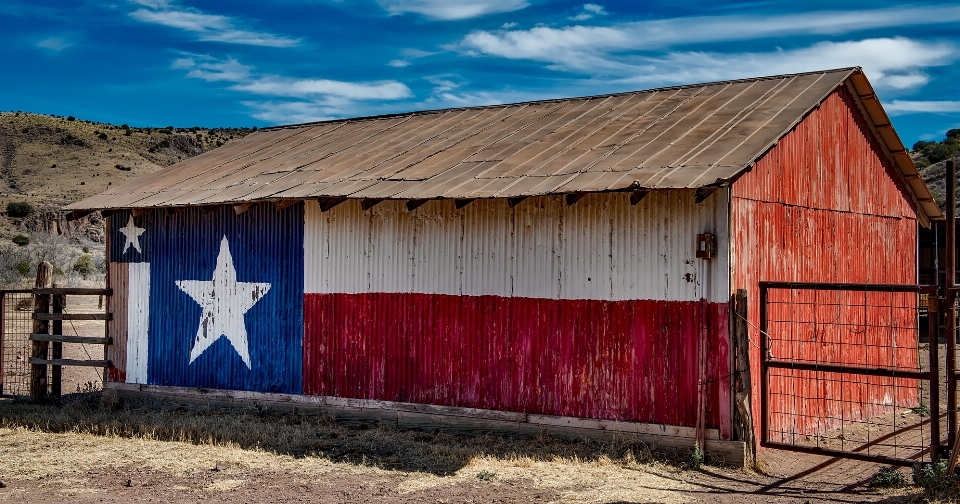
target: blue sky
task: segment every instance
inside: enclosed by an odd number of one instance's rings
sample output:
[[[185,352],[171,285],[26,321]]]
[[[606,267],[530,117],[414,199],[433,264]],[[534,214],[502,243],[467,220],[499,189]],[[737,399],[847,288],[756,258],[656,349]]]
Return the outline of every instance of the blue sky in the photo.
[[[584,95],[851,66],[863,66],[905,143],[942,138],[946,130],[960,125],[960,3],[837,2],[833,1],[782,2],[653,1],[635,2],[512,0],[296,0],[214,2],[201,0],[66,1],[58,2],[6,0],[0,6],[0,110],[20,110],[141,126],[262,126],[385,113]]]

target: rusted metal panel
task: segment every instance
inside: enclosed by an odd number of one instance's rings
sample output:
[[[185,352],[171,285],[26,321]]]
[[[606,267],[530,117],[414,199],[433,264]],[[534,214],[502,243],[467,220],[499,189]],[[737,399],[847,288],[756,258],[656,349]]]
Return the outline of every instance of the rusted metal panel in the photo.
[[[108,380],[114,382],[126,382],[127,310],[127,294],[129,283],[128,273],[129,269],[127,263],[115,262],[110,262],[108,266],[109,270],[109,282],[114,294],[107,298],[107,310],[113,317],[108,326],[108,337],[112,338],[113,344],[107,346],[107,358],[111,363],[108,369]]]
[[[411,212],[400,202],[385,201],[364,212],[357,202],[348,202],[324,213],[312,201],[305,206],[304,393],[598,418],[696,425],[700,351],[705,352],[704,383],[708,424],[729,437],[727,285],[728,263],[725,250],[713,261],[696,260],[695,235],[710,231],[727,240],[726,191],[719,191],[698,205],[693,190],[656,191],[634,207],[625,193],[587,195],[571,207],[560,197],[530,198],[513,207],[505,200],[480,200],[458,210],[452,201],[429,201]],[[701,321],[709,330],[701,336]]]
[[[803,281],[916,284],[916,246],[917,212],[910,198],[910,192],[897,177],[897,169],[886,157],[846,88],[840,88],[828,97],[731,187],[731,289],[747,288],[750,305],[751,373],[759,377],[759,336],[758,281]],[[770,406],[788,410],[811,408],[815,405],[793,404],[798,399],[783,396],[783,403]],[[864,362],[891,365],[891,356],[867,353]],[[800,357],[815,358],[822,345],[799,346]],[[754,418],[758,418],[760,394],[754,390]],[[797,316],[812,318],[816,313],[812,303],[807,303],[808,311]],[[843,391],[850,394],[862,393],[852,387]],[[810,425],[795,426],[799,432],[809,429]],[[848,358],[858,362],[859,356],[851,354]],[[869,346],[859,346],[858,351],[868,351]],[[832,388],[822,393],[836,393]]]
[[[289,198],[326,197],[408,199],[461,198],[500,198],[647,188],[696,188],[729,181],[750,165],[831,92],[860,71],[856,69],[837,70],[678,87],[603,96],[425,112],[320,123],[263,130],[228,145],[67,207],[71,210],[202,205]],[[929,195],[923,183],[910,185],[933,219],[940,213],[926,204]],[[904,174],[916,174],[908,157],[898,166]],[[881,138],[898,141],[892,130],[882,129]]]
[[[717,427],[721,420],[720,410],[730,405],[719,398],[727,370],[725,347],[727,304],[711,302],[705,315],[699,302],[567,300],[490,296],[457,296],[408,293],[367,293],[359,294],[306,294],[305,306],[304,393],[479,408],[590,418],[645,421],[688,426],[696,425],[699,322],[707,317],[708,334],[713,335],[707,347],[707,425]]]

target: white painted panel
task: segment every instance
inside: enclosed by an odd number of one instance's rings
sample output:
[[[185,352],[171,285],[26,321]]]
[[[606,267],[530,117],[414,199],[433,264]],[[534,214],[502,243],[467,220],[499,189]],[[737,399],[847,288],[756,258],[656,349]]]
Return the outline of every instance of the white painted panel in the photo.
[[[478,200],[458,211],[452,201],[431,201],[410,213],[401,201],[384,202],[365,212],[356,201],[348,201],[324,213],[314,201],[305,206],[305,291],[311,293],[411,292],[428,294],[513,296],[534,298],[619,300],[644,299],[692,301],[703,298],[718,302],[728,301],[728,223],[726,190],[719,190],[701,203],[694,202],[694,190],[654,191],[636,206],[630,205],[628,193],[589,194],[574,205],[566,205],[563,196],[529,198],[512,209],[504,199]],[[696,234],[705,232],[716,233],[718,257],[708,261],[695,258]]]
[[[130,383],[147,384],[148,348],[149,298],[150,286],[150,263],[127,263],[129,270],[128,298],[127,307],[127,321],[128,325],[126,353],[126,381]]]

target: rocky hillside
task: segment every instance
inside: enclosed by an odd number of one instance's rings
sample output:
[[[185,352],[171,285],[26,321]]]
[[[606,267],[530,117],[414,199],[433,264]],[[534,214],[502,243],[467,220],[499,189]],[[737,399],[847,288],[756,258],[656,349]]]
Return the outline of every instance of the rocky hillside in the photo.
[[[960,165],[960,129],[951,129],[946,134],[944,139],[940,141],[921,141],[914,144],[911,154],[921,176],[931,190],[942,209],[944,208],[946,191],[945,186],[945,167],[946,161],[951,159]],[[960,196],[956,199],[960,203]]]
[[[44,257],[62,256],[54,266],[66,277],[71,277],[75,259],[88,253],[95,262],[101,257],[104,240],[103,221],[97,213],[77,221],[67,222],[61,208],[65,205],[100,192],[109,187],[173,164],[180,160],[197,155],[244,136],[254,130],[227,128],[147,128],[99,123],[73,118],[14,112],[0,113],[0,287],[18,285],[33,276],[22,263],[32,266]],[[6,211],[10,202],[30,212],[10,214]],[[25,245],[14,244],[15,237],[19,243],[29,240]]]

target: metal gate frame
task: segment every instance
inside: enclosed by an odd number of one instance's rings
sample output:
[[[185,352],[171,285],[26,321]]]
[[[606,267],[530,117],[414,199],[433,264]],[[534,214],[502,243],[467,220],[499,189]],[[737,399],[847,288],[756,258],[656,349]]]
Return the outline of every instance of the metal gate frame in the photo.
[[[798,452],[808,453],[902,466],[912,466],[917,460],[837,450],[828,448],[800,446],[771,440],[769,428],[770,408],[770,369],[781,369],[838,373],[865,376],[877,376],[928,381],[930,394],[930,437],[928,450],[933,460],[945,450],[941,443],[939,419],[941,415],[939,392],[941,381],[938,365],[931,365],[929,371],[910,371],[898,369],[800,362],[774,359],[770,353],[770,336],[768,332],[768,292],[773,289],[874,292],[927,294],[928,302],[928,316],[933,322],[928,324],[930,363],[939,363],[939,333],[937,319],[940,313],[939,306],[948,307],[938,295],[940,289],[936,286],[891,284],[828,283],[802,282],[760,282],[759,289],[761,348],[761,435],[760,446]],[[948,394],[948,446],[954,445],[956,409],[955,394]],[[955,362],[948,359],[947,368],[948,391],[956,389],[958,375],[955,368]],[[956,315],[956,309],[947,309],[947,320]],[[951,334],[949,322],[946,333]]]

